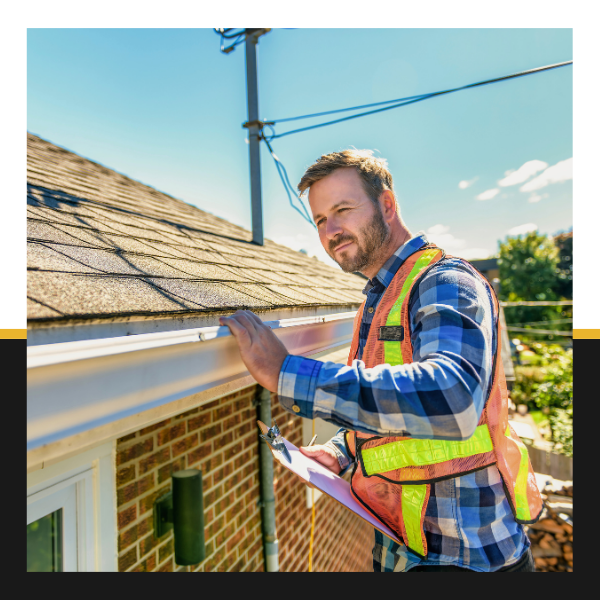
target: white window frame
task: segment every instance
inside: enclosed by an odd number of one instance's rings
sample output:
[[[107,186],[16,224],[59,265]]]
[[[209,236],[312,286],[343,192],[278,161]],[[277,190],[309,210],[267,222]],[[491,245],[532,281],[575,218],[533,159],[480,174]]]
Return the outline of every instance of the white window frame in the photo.
[[[91,469],[28,496],[27,501],[27,525],[62,508],[62,529],[61,533],[62,551],[62,569],[65,572],[86,571],[93,570],[95,548],[89,542],[93,536],[93,514],[85,508],[93,500],[90,496],[92,492],[92,471]]]
[[[27,524],[63,508],[63,571],[117,571],[117,544],[114,440],[29,474],[28,473],[27,506]]]

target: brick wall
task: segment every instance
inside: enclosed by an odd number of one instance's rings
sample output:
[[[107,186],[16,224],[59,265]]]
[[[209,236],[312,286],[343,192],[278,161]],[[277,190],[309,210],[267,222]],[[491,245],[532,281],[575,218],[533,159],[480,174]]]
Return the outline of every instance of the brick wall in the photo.
[[[374,539],[373,528],[360,518],[354,515],[328,496],[322,495],[315,505],[315,526],[313,550],[313,572],[372,571],[372,548]],[[275,462],[274,482],[276,499],[276,523],[279,546],[280,572],[308,571],[308,560],[312,511],[306,508],[306,488],[290,471]],[[285,437],[296,446],[302,445],[302,420],[283,410],[274,395],[272,402],[272,415]]]
[[[257,393],[256,385],[125,436],[116,442],[119,571],[262,571],[264,567],[259,500],[259,457],[256,421],[257,414],[252,402]],[[158,540],[153,536],[153,502],[171,488],[170,473],[185,468],[199,468],[203,475],[206,559],[198,565],[183,567],[174,564],[172,529]],[[372,528],[327,497],[322,497],[316,504],[315,546],[313,552],[313,570],[318,571],[348,571],[371,570]],[[280,544],[280,571],[307,571],[311,511],[306,508],[305,486],[283,467],[275,465],[275,480],[277,532]],[[275,395],[272,400],[273,413],[285,437],[297,446],[301,444],[302,422],[280,408]]]

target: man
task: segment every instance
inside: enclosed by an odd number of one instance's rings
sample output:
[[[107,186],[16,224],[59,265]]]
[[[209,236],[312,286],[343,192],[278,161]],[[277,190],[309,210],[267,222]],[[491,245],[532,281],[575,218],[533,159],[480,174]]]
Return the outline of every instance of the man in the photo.
[[[302,193],[309,189],[309,203],[322,245],[345,272],[362,272],[369,280],[363,292],[367,296],[355,323],[354,339],[347,366],[290,355],[274,334],[249,310],[221,319],[235,337],[248,370],[262,387],[277,392],[283,408],[310,419],[320,417],[343,427],[328,443],[300,450],[340,475],[352,466],[352,489],[359,502],[389,526],[404,543],[399,544],[375,530],[374,571],[533,571],[533,561],[522,523],[535,522],[541,511],[541,501],[525,448],[508,426],[506,385],[498,352],[498,314],[492,290],[483,277],[463,260],[449,257],[429,243],[423,233],[413,236],[401,219],[386,161],[373,157],[371,151],[346,150],[322,156],[305,173],[297,188]]]

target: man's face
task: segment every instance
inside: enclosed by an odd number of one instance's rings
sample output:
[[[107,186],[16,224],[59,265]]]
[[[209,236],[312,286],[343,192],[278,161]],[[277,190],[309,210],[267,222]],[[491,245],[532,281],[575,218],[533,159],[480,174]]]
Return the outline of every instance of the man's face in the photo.
[[[312,185],[309,192],[309,202],[322,245],[331,258],[336,261],[345,272],[354,272],[361,271],[376,261],[389,234],[389,227],[385,222],[379,205],[374,203],[364,190],[360,176],[354,168],[341,168]]]

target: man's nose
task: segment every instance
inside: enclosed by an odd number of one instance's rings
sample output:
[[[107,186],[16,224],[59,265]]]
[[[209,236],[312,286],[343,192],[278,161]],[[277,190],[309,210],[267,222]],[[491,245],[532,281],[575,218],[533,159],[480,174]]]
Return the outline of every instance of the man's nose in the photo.
[[[343,229],[335,218],[329,218],[326,222],[325,234],[328,239],[332,239],[337,236],[343,233]]]

